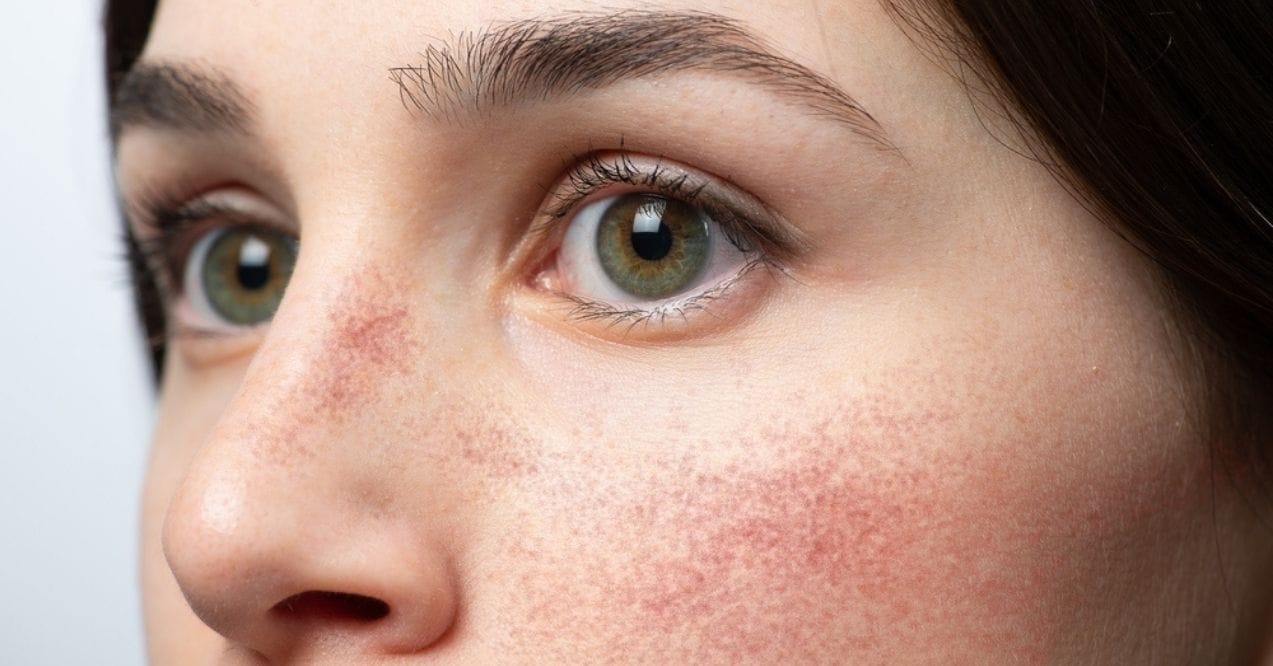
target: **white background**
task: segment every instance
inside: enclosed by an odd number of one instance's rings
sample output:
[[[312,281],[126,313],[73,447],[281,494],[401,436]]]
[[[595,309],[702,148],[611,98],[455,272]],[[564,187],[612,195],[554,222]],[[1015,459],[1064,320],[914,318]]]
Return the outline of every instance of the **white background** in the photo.
[[[0,9],[0,467],[0,665],[142,664],[143,654],[136,566],[138,501],[152,401],[138,334],[133,322],[110,183],[109,154],[104,118],[99,0],[1,0]]]

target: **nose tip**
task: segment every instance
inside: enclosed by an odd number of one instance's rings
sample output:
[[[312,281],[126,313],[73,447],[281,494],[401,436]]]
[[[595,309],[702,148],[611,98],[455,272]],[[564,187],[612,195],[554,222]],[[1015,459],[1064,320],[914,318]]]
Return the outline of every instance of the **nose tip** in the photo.
[[[426,650],[447,633],[455,620],[457,595],[447,554],[416,524],[399,524],[382,512],[362,509],[356,496],[341,497],[339,483],[325,483],[320,473],[307,468],[303,482],[293,473],[283,480],[262,465],[236,464],[222,456],[220,460],[196,460],[171,503],[163,527],[163,546],[170,568],[195,615],[234,645],[252,650],[272,661],[306,660],[305,655],[321,649],[326,656],[334,649],[347,652],[346,657],[411,653]]]

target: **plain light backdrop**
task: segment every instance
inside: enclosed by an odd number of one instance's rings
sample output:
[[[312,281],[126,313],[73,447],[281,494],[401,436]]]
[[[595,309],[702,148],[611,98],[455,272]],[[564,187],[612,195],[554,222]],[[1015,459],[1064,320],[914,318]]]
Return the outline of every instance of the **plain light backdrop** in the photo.
[[[139,494],[153,401],[131,309],[110,182],[97,0],[2,0],[0,12],[0,239],[0,473],[0,665],[143,664],[140,610],[136,568]]]

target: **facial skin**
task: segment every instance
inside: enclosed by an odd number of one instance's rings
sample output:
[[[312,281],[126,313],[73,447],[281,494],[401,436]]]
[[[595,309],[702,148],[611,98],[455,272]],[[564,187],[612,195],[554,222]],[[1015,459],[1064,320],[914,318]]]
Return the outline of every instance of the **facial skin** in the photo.
[[[462,37],[519,21],[608,16],[629,2],[203,2],[164,0],[142,60],[198,70],[231,94],[245,117],[192,131],[149,121],[123,125],[118,144],[118,180],[139,237],[156,235],[139,209],[156,188],[188,198],[230,196],[248,213],[202,222],[202,230],[249,220],[301,238],[296,268],[272,322],[208,336],[179,332],[170,340],[145,502],[143,580],[150,655],[153,663],[1151,663],[1227,663],[1254,655],[1267,627],[1268,592],[1256,583],[1272,561],[1270,539],[1212,465],[1212,450],[1190,420],[1204,402],[1146,262],[1013,144],[1012,133],[874,2],[675,2],[659,10],[710,12],[736,21],[769,49],[832,81],[879,122],[858,127],[814,110],[776,78],[695,68],[642,75],[517,104],[431,104],[392,68],[423,65],[428,48],[456,50]],[[560,293],[582,291],[560,268],[563,233],[583,204],[544,227],[570,169],[591,155],[686,172],[769,217],[791,248],[762,248],[774,261],[747,271],[702,308],[645,318],[586,317]],[[173,289],[170,321],[199,324],[188,293]],[[590,200],[644,188],[607,186]]]

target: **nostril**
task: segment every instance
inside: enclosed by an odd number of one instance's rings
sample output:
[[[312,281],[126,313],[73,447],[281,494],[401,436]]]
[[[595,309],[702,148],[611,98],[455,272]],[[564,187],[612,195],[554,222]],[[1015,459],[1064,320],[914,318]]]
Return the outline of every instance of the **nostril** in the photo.
[[[290,619],[299,619],[368,622],[378,620],[388,615],[390,609],[387,603],[376,598],[347,593],[323,591],[308,591],[291,596],[276,604],[270,611],[275,614]]]

